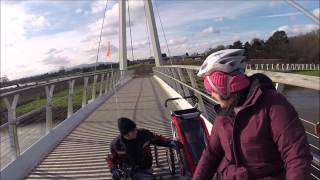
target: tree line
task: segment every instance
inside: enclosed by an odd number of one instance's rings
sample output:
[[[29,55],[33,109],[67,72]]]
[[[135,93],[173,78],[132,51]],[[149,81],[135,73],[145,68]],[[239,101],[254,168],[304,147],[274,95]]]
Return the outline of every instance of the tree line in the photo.
[[[220,45],[205,52],[204,55],[206,57],[212,53],[220,50],[227,49],[246,49],[246,52],[248,59],[280,59],[282,63],[313,63],[318,64],[320,55],[319,44],[320,39],[319,36],[319,29],[302,35],[298,35],[293,37],[288,37],[285,31],[276,31],[266,40],[261,39],[257,38],[253,38],[249,43],[248,41],[244,43],[239,40],[234,42],[230,45]]]

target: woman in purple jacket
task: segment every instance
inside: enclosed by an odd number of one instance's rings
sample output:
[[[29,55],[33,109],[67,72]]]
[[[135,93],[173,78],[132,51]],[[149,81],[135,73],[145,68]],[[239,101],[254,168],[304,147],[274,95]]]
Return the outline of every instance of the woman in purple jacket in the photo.
[[[301,180],[308,179],[312,157],[310,151],[304,128],[294,107],[288,102],[284,96],[277,92],[274,88],[271,80],[266,76],[258,73],[248,78],[244,73],[246,63],[243,49],[229,49],[216,52],[210,55],[205,61],[201,67],[198,76],[205,77],[204,82],[205,88],[220,105],[214,108],[217,114],[214,122],[208,144],[204,151],[193,176],[193,180],[211,180],[215,173],[216,173],[219,180],[269,179],[268,180],[278,179]]]

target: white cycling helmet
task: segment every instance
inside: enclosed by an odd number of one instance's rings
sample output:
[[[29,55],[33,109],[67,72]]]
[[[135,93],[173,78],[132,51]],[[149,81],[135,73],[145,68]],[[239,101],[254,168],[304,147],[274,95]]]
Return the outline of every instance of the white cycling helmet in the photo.
[[[209,76],[212,72],[219,71],[227,73],[229,73],[233,72],[237,70],[243,70],[243,73],[244,72],[246,65],[246,57],[244,56],[245,50],[243,49],[227,49],[225,50],[221,50],[216,52],[209,55],[201,66],[199,71],[197,75],[201,77]]]

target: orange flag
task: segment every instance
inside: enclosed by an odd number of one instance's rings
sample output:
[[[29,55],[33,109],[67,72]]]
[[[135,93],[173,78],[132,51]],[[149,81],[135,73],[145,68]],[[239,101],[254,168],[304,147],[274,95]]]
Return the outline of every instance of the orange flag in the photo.
[[[110,41],[108,41],[108,46],[106,52],[106,59],[107,61],[110,60],[111,54],[110,45]]]

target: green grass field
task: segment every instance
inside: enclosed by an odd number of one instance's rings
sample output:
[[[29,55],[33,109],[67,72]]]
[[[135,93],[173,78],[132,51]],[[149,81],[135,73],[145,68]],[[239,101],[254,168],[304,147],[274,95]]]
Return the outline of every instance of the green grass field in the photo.
[[[315,76],[320,77],[320,71],[316,70],[312,70],[308,71],[293,71],[289,73],[292,73],[304,75]]]

